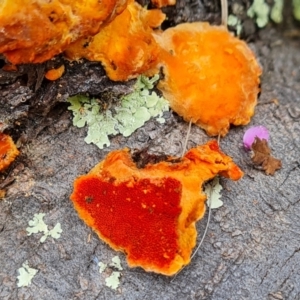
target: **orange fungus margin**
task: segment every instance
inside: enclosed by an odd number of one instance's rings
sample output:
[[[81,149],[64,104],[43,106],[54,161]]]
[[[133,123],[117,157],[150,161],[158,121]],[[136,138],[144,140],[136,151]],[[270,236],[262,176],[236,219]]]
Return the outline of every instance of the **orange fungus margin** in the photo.
[[[1,133],[0,134],[0,172],[5,170],[15,159],[19,154],[19,152],[13,141],[11,137],[5,134]]]
[[[154,164],[149,164],[139,170],[131,157],[128,149],[113,151],[86,175],[81,176],[75,180],[71,199],[80,217],[95,230],[99,237],[109,244],[112,248],[126,253],[128,262],[131,267],[140,266],[146,270],[168,275],[173,275],[185,265],[189,263],[192,250],[196,243],[197,234],[195,224],[205,214],[205,196],[201,191],[201,187],[204,182],[211,179],[218,174],[237,180],[242,176],[241,170],[233,163],[231,158],[222,153],[214,140],[205,145],[189,150],[182,159],[170,157],[165,161]]]

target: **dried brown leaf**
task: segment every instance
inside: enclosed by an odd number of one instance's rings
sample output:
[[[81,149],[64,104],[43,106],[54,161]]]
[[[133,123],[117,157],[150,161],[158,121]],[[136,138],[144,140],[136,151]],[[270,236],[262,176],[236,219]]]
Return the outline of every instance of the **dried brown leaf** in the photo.
[[[271,155],[271,151],[268,145],[268,142],[264,139],[262,139],[256,138],[251,148],[253,152],[252,161],[255,165],[261,165],[263,169],[267,175],[274,175],[275,171],[281,168],[282,164],[280,160],[275,158]]]

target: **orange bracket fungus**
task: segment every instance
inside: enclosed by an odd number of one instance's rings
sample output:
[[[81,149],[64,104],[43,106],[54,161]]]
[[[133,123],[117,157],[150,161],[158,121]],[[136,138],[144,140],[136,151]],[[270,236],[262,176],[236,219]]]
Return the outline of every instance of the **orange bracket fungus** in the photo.
[[[261,71],[253,53],[248,47],[246,43],[232,36],[224,26],[212,26],[207,23],[185,23],[155,34],[156,40],[162,48],[161,61],[163,68],[164,78],[158,85],[164,96],[170,103],[171,108],[187,121],[191,121],[204,129],[210,135],[219,135],[224,136],[228,131],[230,124],[239,125],[244,125],[248,123],[254,111],[258,96]]]
[[[132,267],[140,266],[146,270],[168,275],[173,275],[185,265],[189,263],[192,250],[196,243],[197,230],[196,232],[195,222],[204,216],[206,195],[200,191],[202,184],[219,174],[237,180],[243,175],[242,171],[235,165],[231,158],[220,151],[216,141],[211,141],[204,145],[191,149],[181,158],[169,157],[164,161],[139,168],[133,160],[128,149],[118,150],[110,152],[105,159],[98,164],[86,175],[78,177],[74,183],[74,190],[71,196],[74,206],[80,216],[98,235],[102,239],[114,249],[126,253],[128,264]]]
[[[45,61],[62,52],[72,42],[83,36],[93,35],[97,33],[103,25],[107,23],[124,10],[127,4],[127,0],[89,0],[85,1],[75,0],[56,0],[52,1],[40,0],[1,0],[0,17],[0,53],[3,53],[10,62],[14,64],[29,63],[37,63]]]
[[[85,58],[94,61],[101,61],[105,68],[108,76],[112,80],[121,81],[128,80],[142,74],[149,76],[153,75],[158,72],[157,67],[160,49],[152,35],[153,28],[159,27],[165,18],[165,15],[158,9],[148,10],[131,0],[125,10],[111,22],[107,25],[97,34],[93,37],[88,37],[80,39],[76,42],[69,46],[65,53],[68,58],[73,59]]]
[[[5,134],[1,133],[0,134],[0,172],[5,170],[14,160],[19,154],[19,152],[13,141],[11,137]]]

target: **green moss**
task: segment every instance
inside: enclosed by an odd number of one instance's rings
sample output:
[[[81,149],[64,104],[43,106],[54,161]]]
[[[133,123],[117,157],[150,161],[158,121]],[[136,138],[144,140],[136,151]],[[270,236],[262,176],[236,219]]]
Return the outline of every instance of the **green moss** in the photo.
[[[109,136],[119,134],[119,133],[126,137],[130,136],[135,130],[143,126],[150,118],[155,117],[158,121],[162,123],[166,120],[163,119],[163,112],[169,109],[167,100],[157,95],[154,91],[149,91],[154,88],[155,82],[159,79],[158,75],[151,78],[148,78],[144,76],[140,76],[137,80],[134,91],[120,99],[120,104],[110,109],[104,110],[96,99],[90,99],[85,96],[79,95],[72,97],[67,100],[72,104],[67,108],[73,112],[73,125],[79,127],[88,126],[88,132],[84,142],[89,143],[93,143],[101,149],[110,145]]]

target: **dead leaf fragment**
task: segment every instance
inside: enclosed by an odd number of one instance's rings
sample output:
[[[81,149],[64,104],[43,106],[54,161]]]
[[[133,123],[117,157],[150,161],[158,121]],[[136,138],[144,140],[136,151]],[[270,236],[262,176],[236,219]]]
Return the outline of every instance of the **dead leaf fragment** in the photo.
[[[255,165],[261,165],[263,169],[267,175],[274,175],[275,171],[281,168],[282,164],[280,160],[275,158],[271,155],[271,151],[266,140],[262,139],[256,138],[251,148],[253,152],[252,161]]]

